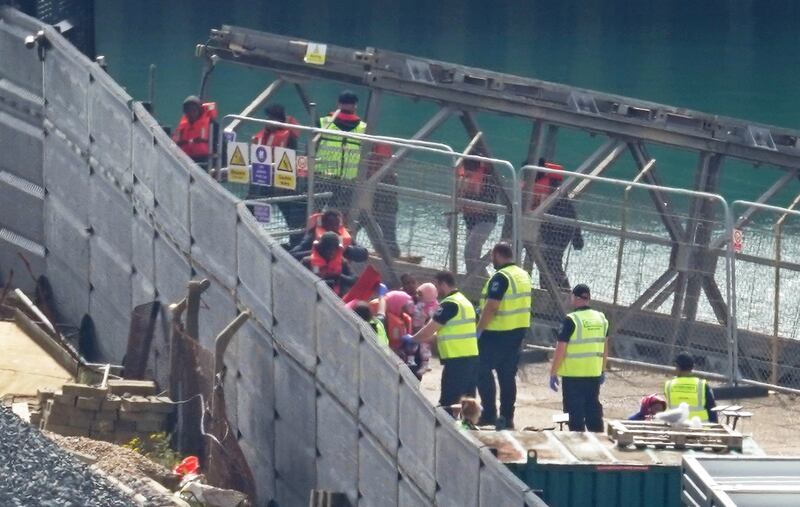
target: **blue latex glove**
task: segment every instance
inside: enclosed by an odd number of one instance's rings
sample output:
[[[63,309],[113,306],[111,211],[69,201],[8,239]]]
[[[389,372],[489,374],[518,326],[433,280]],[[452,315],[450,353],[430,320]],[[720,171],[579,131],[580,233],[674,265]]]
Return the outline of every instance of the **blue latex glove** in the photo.
[[[408,334],[401,336],[401,340],[404,347],[411,346],[413,346],[417,344],[413,339],[412,335]]]
[[[600,385],[604,384],[606,378],[605,373],[606,372],[602,372],[599,378],[599,383]]]
[[[549,381],[549,385],[551,390],[555,392],[558,392],[559,381],[557,375],[551,375]]]
[[[377,295],[380,297],[384,297],[388,291],[388,287],[383,283],[379,283],[377,286]]]

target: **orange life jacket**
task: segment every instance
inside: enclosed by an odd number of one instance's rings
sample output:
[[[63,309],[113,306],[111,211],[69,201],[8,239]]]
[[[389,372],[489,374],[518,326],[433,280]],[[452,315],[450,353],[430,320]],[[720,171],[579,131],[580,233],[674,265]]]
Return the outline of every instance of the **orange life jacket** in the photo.
[[[271,127],[266,127],[260,130],[256,135],[251,138],[251,143],[275,147],[287,147],[290,139],[299,137],[299,133],[294,129],[279,127],[275,130],[266,130]],[[287,116],[285,123],[298,124],[297,120],[291,116]]]
[[[392,350],[397,351],[402,350],[402,336],[408,334],[412,334],[412,318],[404,312],[401,316],[389,312],[385,316],[385,328],[389,341],[389,345]],[[378,300],[374,299],[369,304],[373,315],[377,314],[378,306]]]
[[[457,176],[459,180],[459,197],[477,200],[481,198],[490,170],[489,166],[481,161],[475,170],[467,171],[462,164],[457,170]],[[485,212],[485,209],[478,207],[472,207],[468,205],[461,206],[462,213],[478,213]]]
[[[319,253],[317,249],[318,242],[315,241],[311,252],[310,259],[311,271],[323,280],[335,279],[336,282],[332,289],[336,294],[341,296],[340,279],[343,268],[343,257],[344,249],[340,246],[332,259],[328,260],[324,259]]]
[[[531,209],[535,209],[551,192],[553,183],[563,181],[563,175],[555,173],[544,173],[541,178],[533,183],[532,188],[533,197],[532,202]],[[545,162],[544,167],[549,169],[564,170],[563,166],[553,163]]]
[[[323,233],[328,232],[328,231],[322,227],[322,213],[315,213],[310,216],[308,220],[306,229],[309,230],[314,229],[315,233],[315,240],[319,240]],[[344,249],[352,245],[352,238],[348,230],[341,224],[336,232],[339,236]]]
[[[211,153],[211,123],[217,119],[218,113],[215,103],[211,102],[202,104],[202,112],[199,118],[194,122],[190,122],[184,113],[181,118],[177,127],[173,135],[173,139],[189,157],[195,160],[207,159]]]

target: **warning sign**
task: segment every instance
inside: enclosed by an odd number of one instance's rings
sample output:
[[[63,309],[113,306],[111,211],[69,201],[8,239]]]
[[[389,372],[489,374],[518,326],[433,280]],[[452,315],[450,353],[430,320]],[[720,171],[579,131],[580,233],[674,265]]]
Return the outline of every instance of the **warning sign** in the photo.
[[[274,150],[274,159],[276,166],[274,176],[274,187],[295,190],[297,185],[297,175],[296,152],[290,149],[276,147]]]
[[[297,174],[298,177],[307,177],[308,173],[307,157],[298,155],[296,158]]]
[[[267,204],[254,204],[253,207],[253,214],[257,222],[262,223],[271,223],[271,205]]]
[[[251,153],[250,152],[251,167],[251,182],[253,185],[266,186],[272,186],[273,175],[272,166],[272,150],[269,146],[261,145],[250,145]]]
[[[228,158],[228,181],[232,183],[241,183],[246,184],[250,183],[250,171],[248,159],[249,152],[247,143],[229,142],[227,146]]]
[[[327,48],[327,44],[321,44],[308,42],[306,53],[304,59],[305,63],[316,65],[324,65],[326,61]]]
[[[743,231],[739,229],[733,229],[733,248],[736,253],[740,253],[743,249],[744,237]]]

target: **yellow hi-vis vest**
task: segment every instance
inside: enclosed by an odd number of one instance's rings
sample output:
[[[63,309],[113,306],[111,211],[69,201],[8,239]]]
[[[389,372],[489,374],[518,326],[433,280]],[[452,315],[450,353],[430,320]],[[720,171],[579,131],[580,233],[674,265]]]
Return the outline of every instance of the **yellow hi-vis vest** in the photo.
[[[575,323],[575,328],[566,347],[566,355],[558,370],[558,374],[563,377],[599,377],[602,373],[603,359],[608,323],[604,313],[591,309],[582,309],[566,315]]]
[[[316,173],[327,176],[347,180],[354,180],[358,175],[358,168],[361,157],[361,140],[340,136],[323,134],[320,138],[320,142],[317,148],[315,168]],[[332,115],[320,119],[320,128],[333,131],[341,131],[332,120]],[[364,134],[367,124],[361,120],[358,124],[350,133]]]
[[[709,420],[707,410],[705,409],[706,399],[706,381],[697,377],[675,377],[665,383],[664,391],[666,400],[670,409],[679,407],[680,403],[686,402],[689,408],[689,415],[690,419],[695,416],[699,417],[701,421],[706,422]]]
[[[473,306],[465,296],[458,291],[442,299],[441,304],[448,302],[455,303],[458,307],[458,312],[437,332],[437,344],[440,359],[449,359],[478,356],[476,313]]]
[[[389,341],[387,333],[383,324],[379,319],[375,318],[369,321],[376,333],[377,337],[377,342],[380,346],[387,347],[389,346]]]
[[[501,301],[498,310],[486,329],[492,331],[504,331],[530,327],[531,319],[532,287],[530,274],[523,269],[516,265],[508,265],[497,272],[508,279],[508,288]],[[484,285],[480,301],[480,306],[485,308],[491,279]]]

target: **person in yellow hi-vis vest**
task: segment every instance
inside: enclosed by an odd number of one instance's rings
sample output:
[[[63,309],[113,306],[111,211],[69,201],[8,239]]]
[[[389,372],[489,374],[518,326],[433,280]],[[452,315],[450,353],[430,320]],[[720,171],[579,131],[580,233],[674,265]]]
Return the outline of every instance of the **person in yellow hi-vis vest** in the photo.
[[[366,124],[357,113],[358,96],[350,90],[344,90],[338,95],[337,110],[320,119],[319,128],[332,132],[330,134],[322,133],[316,149],[315,168],[315,173],[322,178],[321,184],[330,184],[330,189],[334,195],[327,205],[343,209],[348,209],[351,203],[354,181],[357,177],[361,158],[361,140],[335,135],[337,131],[359,134],[364,134],[367,128]]]
[[[435,275],[434,282],[440,297],[440,305],[431,320],[426,324],[413,336],[407,338],[419,343],[431,342],[436,335],[439,357],[443,366],[439,405],[450,411],[449,407],[459,402],[462,396],[475,397],[478,366],[478,346],[476,334],[476,312],[469,300],[457,289],[454,274],[442,270]]]
[[[516,399],[516,377],[521,345],[531,323],[532,286],[530,274],[513,262],[514,256],[512,246],[504,241],[495,245],[492,250],[492,261],[496,272],[487,282],[483,289],[480,302],[481,312],[477,328],[480,357],[478,379],[478,388],[483,406],[481,425],[493,424],[497,430],[514,428],[514,406]],[[500,394],[500,418],[497,413],[495,379],[492,370],[496,371]]]
[[[578,284],[573,289],[571,295],[571,306],[575,309],[564,318],[550,370],[550,388],[557,393],[559,384],[558,376],[562,378],[562,397],[563,409],[569,416],[569,430],[574,431],[603,432],[602,406],[599,400],[600,385],[604,382],[607,357],[607,342],[608,322],[604,314],[590,307],[590,288],[584,284]]]
[[[702,422],[718,422],[717,412],[711,410],[716,406],[713,392],[706,380],[693,375],[694,363],[693,357],[686,352],[682,352],[677,355],[675,360],[676,372],[676,377],[666,382],[664,390],[667,403],[669,409],[676,408],[684,401],[689,407],[689,418],[699,417]]]

